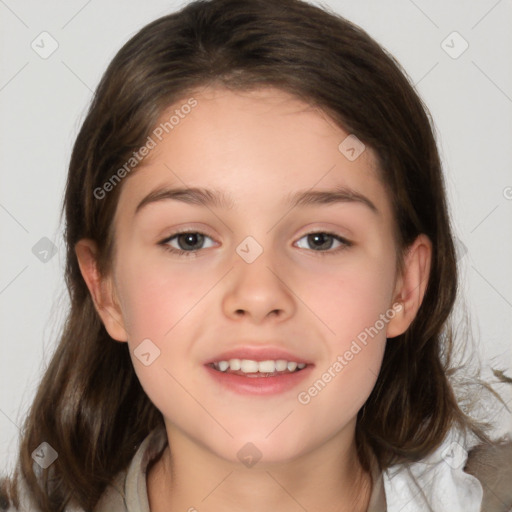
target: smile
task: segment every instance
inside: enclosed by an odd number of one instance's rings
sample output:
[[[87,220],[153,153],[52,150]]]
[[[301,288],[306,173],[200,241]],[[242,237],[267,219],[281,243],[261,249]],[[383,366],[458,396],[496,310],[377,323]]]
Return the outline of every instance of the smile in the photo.
[[[203,366],[212,380],[216,385],[229,392],[239,395],[257,395],[262,396],[277,395],[292,391],[300,386],[304,380],[310,376],[314,366],[313,364],[299,363],[280,359],[259,361],[247,359],[229,359],[208,363]]]
[[[282,359],[276,360],[271,360],[259,361],[248,359],[235,359],[225,360],[214,362],[209,365],[218,371],[249,377],[266,377],[297,372],[308,366],[304,363],[299,363]]]

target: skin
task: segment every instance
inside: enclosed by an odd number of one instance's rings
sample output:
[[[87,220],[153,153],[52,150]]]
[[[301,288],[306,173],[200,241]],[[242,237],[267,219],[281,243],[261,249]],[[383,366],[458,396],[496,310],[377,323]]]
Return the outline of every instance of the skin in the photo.
[[[163,415],[170,446],[148,473],[148,494],[152,511],[264,510],[365,511],[370,497],[371,476],[362,470],[355,449],[356,415],[374,388],[387,340],[404,332],[413,320],[425,292],[431,257],[431,243],[421,234],[405,254],[404,273],[397,273],[394,222],[390,200],[378,175],[375,156],[369,147],[355,161],[349,161],[337,147],[349,135],[322,112],[272,87],[244,93],[208,88],[193,94],[199,104],[160,142],[141,166],[124,180],[114,221],[116,250],[111,274],[102,277],[95,266],[96,246],[92,240],[83,239],[75,247],[81,270],[102,320],[113,340],[128,342],[135,371],[147,395]],[[315,364],[310,378],[297,388],[284,393],[261,397],[236,394],[215,384],[202,365],[208,358],[245,343],[281,346]],[[398,302],[402,307],[355,357],[306,406],[298,402],[296,394],[307,389],[349,348],[354,338]],[[136,215],[135,206],[157,186],[186,186],[220,189],[233,197],[232,208],[205,207],[167,199],[145,205]],[[377,207],[377,213],[359,201],[289,208],[284,202],[288,192],[331,189],[337,186],[348,187],[366,196]],[[179,229],[208,235],[195,257],[168,253],[160,243]],[[353,243],[334,253],[341,244],[334,239],[321,253],[306,235],[316,231],[337,234]],[[152,364],[144,366],[132,352],[147,337],[162,351]],[[264,251],[253,263],[246,263],[235,250],[248,235],[254,238]],[[263,456],[251,469],[242,464],[236,454],[247,442],[252,442]],[[176,105],[161,117],[166,120]],[[172,247],[181,247],[175,237]]]

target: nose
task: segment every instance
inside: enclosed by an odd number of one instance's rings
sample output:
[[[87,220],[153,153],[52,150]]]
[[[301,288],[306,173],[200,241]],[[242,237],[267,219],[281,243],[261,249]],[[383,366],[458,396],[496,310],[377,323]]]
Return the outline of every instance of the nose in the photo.
[[[254,323],[262,323],[269,317],[281,322],[293,316],[297,307],[295,297],[284,271],[275,268],[269,255],[269,251],[265,251],[254,262],[248,263],[240,259],[235,262],[235,267],[229,276],[230,281],[223,298],[222,307],[225,315],[234,320],[249,319]]]

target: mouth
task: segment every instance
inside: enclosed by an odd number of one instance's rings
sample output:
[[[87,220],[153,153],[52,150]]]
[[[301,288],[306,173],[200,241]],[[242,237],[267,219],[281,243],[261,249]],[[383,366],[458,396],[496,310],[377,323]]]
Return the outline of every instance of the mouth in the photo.
[[[311,373],[315,365],[309,361],[282,349],[273,348],[251,347],[243,348],[239,348],[220,354],[206,362],[204,366],[213,382],[230,392],[245,395],[274,395],[291,391],[299,386]]]
[[[214,370],[222,373],[236,375],[251,378],[264,378],[281,376],[299,372],[308,366],[306,363],[293,361],[289,361],[284,359],[259,361],[250,359],[244,359],[232,358],[234,359],[216,361],[206,365]]]

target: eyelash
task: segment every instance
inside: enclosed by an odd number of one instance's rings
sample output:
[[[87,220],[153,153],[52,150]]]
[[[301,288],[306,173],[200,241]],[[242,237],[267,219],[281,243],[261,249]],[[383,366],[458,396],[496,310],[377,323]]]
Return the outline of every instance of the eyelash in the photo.
[[[163,248],[165,250],[179,256],[187,256],[185,257],[197,256],[197,253],[202,249],[187,251],[171,247],[168,243],[180,235],[185,234],[199,234],[209,238],[209,236],[199,231],[179,231],[169,236],[160,242],[159,243]],[[342,251],[353,245],[353,243],[346,239],[336,234],[324,231],[315,231],[304,234],[299,240],[310,235],[319,234],[330,236],[342,244],[341,246],[333,250],[326,250],[324,251],[320,250],[316,251],[312,249],[310,250],[322,256],[337,254]]]

